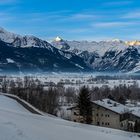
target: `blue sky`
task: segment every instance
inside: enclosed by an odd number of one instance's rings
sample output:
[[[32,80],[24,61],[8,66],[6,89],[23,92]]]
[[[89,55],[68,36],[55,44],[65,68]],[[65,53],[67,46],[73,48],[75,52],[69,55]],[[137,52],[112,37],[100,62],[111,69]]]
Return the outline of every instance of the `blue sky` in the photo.
[[[133,40],[135,39],[140,40],[140,0],[0,0],[0,26],[5,28],[10,31],[15,32],[19,34],[26,35],[24,34],[34,35],[44,39],[50,40],[58,36],[68,40],[101,40],[116,39],[116,38],[124,40]]]

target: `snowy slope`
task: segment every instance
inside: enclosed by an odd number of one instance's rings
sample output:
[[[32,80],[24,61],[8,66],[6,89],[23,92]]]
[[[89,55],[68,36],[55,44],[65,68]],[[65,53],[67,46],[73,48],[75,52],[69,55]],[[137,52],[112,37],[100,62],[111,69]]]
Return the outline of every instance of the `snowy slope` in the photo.
[[[21,105],[16,101],[5,96],[1,95],[0,96],[0,110],[5,110],[15,112],[19,112],[26,113],[24,112],[28,113],[27,112],[29,113],[29,111],[27,110]]]
[[[0,40],[5,42],[8,43],[12,44],[14,47],[21,47],[23,48],[28,47],[32,47],[45,48],[50,49],[50,50],[54,48],[49,44],[49,43],[38,38],[33,36],[23,36],[13,33],[9,32],[6,30],[0,27]]]
[[[0,39],[5,42],[10,43],[12,43],[16,38],[17,37],[21,38],[21,36],[10,32],[6,31],[4,28],[0,27]]]
[[[9,98],[0,95],[0,106],[2,106],[2,108],[0,108],[0,140],[51,140],[93,140],[91,139],[98,140],[139,140],[139,137],[135,134],[118,130],[116,130],[105,128],[100,127],[92,126],[70,122],[53,117],[36,115],[27,113],[25,112],[24,114],[20,112],[21,110],[16,109],[17,112],[7,110],[8,105],[4,104],[9,100]],[[15,104],[14,103],[13,104],[11,98],[10,100],[11,104],[10,104],[9,108],[15,108]],[[17,106],[19,106],[18,103]]]

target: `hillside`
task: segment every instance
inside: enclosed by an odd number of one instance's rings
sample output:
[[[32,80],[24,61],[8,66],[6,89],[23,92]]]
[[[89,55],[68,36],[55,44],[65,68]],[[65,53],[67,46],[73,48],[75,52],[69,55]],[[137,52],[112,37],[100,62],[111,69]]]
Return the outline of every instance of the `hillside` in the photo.
[[[86,140],[92,140],[90,139],[101,140],[139,140],[139,137],[135,134],[118,130],[109,129],[100,127],[92,126],[70,122],[53,117],[47,116],[43,116],[32,114],[30,113],[14,100],[4,96],[0,95],[0,139],[3,140],[47,140],[45,139],[54,140]]]

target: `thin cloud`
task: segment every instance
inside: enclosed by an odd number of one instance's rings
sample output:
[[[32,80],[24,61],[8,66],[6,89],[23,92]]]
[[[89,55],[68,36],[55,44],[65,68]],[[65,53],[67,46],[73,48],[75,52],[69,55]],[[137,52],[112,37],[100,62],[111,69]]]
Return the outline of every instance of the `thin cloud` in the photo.
[[[102,5],[109,6],[116,6],[125,5],[129,5],[133,3],[133,1],[129,0],[125,0],[127,1],[121,1],[107,2]]]
[[[12,21],[16,20],[16,17],[15,17],[10,14],[6,12],[0,12],[0,17],[1,19],[0,20],[1,24],[6,24]]]
[[[48,13],[28,13],[20,14],[16,14],[18,18],[17,21],[18,19],[23,20],[24,23],[27,16],[30,20],[25,22],[27,22],[29,23],[37,21],[43,22],[44,21],[49,21],[53,20],[53,21],[58,23],[59,22],[63,23],[64,22],[68,22],[83,21],[88,21],[86,22],[91,21],[97,19],[99,19],[99,15],[90,14],[84,13],[73,13],[75,14],[70,13],[64,14],[66,13],[61,14],[57,13],[53,13],[52,12]],[[23,18],[20,18],[21,17]]]
[[[138,11],[133,11],[125,14],[121,17],[123,18],[132,19],[140,18],[140,10],[136,10]]]
[[[137,22],[100,22],[98,23],[92,24],[92,27],[99,27],[106,28],[119,27],[130,26],[138,24]]]
[[[0,5],[3,5],[12,4],[18,1],[16,0],[0,0]]]
[[[86,21],[98,19],[102,16],[100,16],[96,14],[86,13],[82,12],[84,13],[80,12],[82,13],[70,13],[67,15],[63,15],[60,19],[59,17],[60,21],[66,21],[64,22],[69,21]],[[51,15],[54,16],[56,15]]]
[[[82,20],[89,19],[94,19],[98,17],[97,15],[87,14],[74,14],[72,15],[71,15],[70,19]]]

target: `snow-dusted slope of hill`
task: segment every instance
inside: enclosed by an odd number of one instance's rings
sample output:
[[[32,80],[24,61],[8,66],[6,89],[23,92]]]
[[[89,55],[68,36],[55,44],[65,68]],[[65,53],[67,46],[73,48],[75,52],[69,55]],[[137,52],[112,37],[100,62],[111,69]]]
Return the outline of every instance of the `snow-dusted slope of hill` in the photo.
[[[6,111],[17,112],[17,110],[20,114],[20,112],[23,113],[29,113],[29,111],[27,110],[21,105],[16,101],[12,99],[2,95],[0,95],[0,110],[2,110],[2,109]]]
[[[17,35],[13,33],[6,31],[4,28],[0,27],[0,39],[5,42],[10,43],[12,43],[15,39],[17,37],[22,37],[19,35]]]
[[[9,32],[6,30],[2,28],[0,28],[0,40],[5,42],[8,43],[12,44],[14,47],[24,47],[22,48],[27,47],[32,47],[45,48],[52,49],[51,43],[50,45],[47,41],[44,41],[36,37],[32,36],[23,36],[13,33]]]
[[[87,125],[70,122],[54,117],[46,116],[35,115],[27,112],[23,110],[21,113],[21,109],[22,108],[18,109],[21,105],[20,105],[13,100],[8,98],[9,97],[4,97],[0,95],[0,107],[1,105],[0,112],[0,140],[47,140],[45,139],[52,140],[93,140],[91,139],[100,140],[139,140],[139,138],[136,134],[113,129],[105,128],[94,126]],[[9,101],[9,108],[8,110],[8,105],[5,104]],[[12,108],[12,110],[9,109]]]

